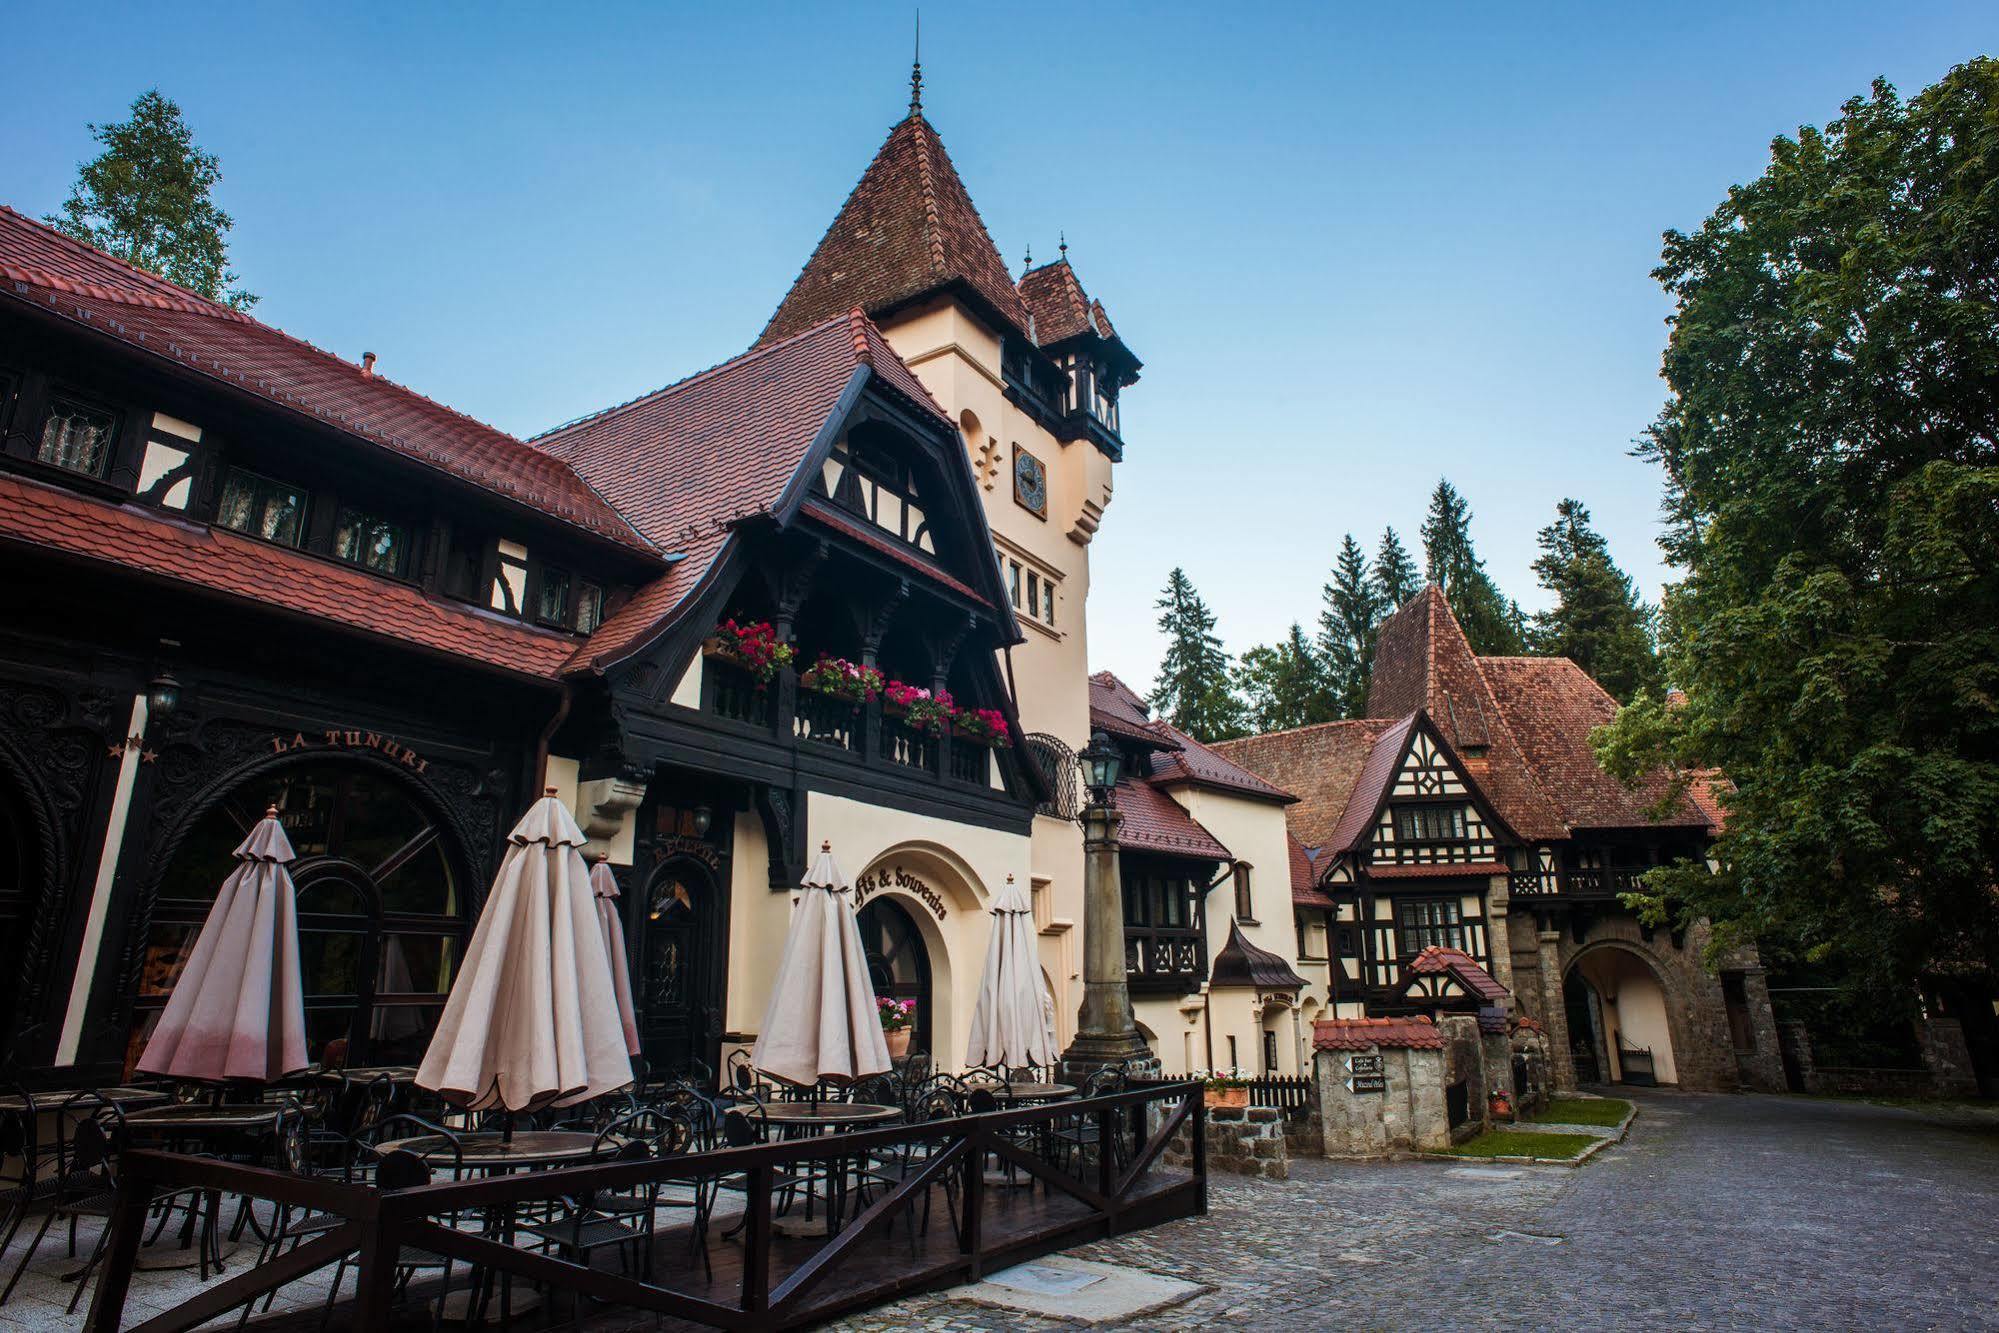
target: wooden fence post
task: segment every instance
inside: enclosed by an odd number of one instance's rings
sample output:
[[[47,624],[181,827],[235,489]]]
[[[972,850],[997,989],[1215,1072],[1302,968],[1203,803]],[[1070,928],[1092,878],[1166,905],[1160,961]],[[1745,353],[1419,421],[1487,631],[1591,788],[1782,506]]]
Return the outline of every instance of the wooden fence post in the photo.
[[[399,1228],[388,1219],[379,1215],[363,1224],[363,1236],[356,1259],[356,1286],[351,1327],[359,1329],[387,1328],[393,1303]]]
[[[1192,1171],[1197,1184],[1197,1207],[1199,1213],[1205,1215],[1207,1211],[1206,1154],[1205,1129],[1205,1094],[1197,1090],[1188,1094],[1194,1100],[1190,1117],[1192,1144]]]
[[[986,1134],[982,1127],[969,1133],[965,1161],[964,1204],[965,1214],[961,1237],[961,1248],[968,1256],[968,1274],[971,1281],[983,1280],[983,1221],[985,1184]]]
[[[748,1210],[744,1233],[745,1254],[742,1275],[742,1306],[746,1313],[760,1313],[768,1309],[772,1220],[771,1213],[771,1195],[774,1169],[768,1165],[752,1165],[746,1172],[747,1206]]]
[[[144,1229],[151,1193],[149,1183],[136,1171],[121,1172],[111,1215],[106,1223],[111,1229],[109,1248],[100,1266],[98,1281],[84,1326],[89,1333],[117,1333],[121,1327],[126,1299]]]

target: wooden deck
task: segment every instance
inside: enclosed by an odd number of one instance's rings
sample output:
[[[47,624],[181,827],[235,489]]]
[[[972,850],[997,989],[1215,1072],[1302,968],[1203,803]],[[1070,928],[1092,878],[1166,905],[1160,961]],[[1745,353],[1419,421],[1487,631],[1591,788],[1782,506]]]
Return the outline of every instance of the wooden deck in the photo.
[[[165,1154],[131,1153],[111,1249],[88,1323],[92,1333],[118,1333],[138,1233],[153,1189],[191,1181],[330,1212],[347,1219],[339,1228],[205,1290],[175,1309],[130,1327],[140,1333],[178,1333],[349,1255],[348,1267],[330,1327],[427,1330],[438,1298],[463,1303],[481,1266],[495,1293],[485,1305],[488,1326],[532,1331],[797,1327],[918,1291],[955,1285],[1041,1254],[1206,1211],[1200,1085],[1174,1083],[1078,1102],[723,1151],[394,1189],[337,1184]],[[692,1180],[725,1175],[746,1184],[733,1213],[718,1209],[707,1236],[705,1267],[685,1209],[659,1211],[649,1270],[626,1247],[598,1249],[586,1265],[444,1224],[446,1219],[500,1216],[593,1189],[615,1191],[656,1184],[671,1198]],[[928,1151],[907,1179],[851,1202],[835,1234],[804,1226],[804,1205],[773,1184],[789,1173],[914,1140]],[[454,1262],[448,1283],[435,1266],[418,1270],[407,1291],[396,1289],[397,1255],[448,1254]],[[250,1327],[281,1333],[321,1328],[314,1310],[253,1319]],[[1162,1150],[1177,1133],[1192,1138],[1191,1166],[1166,1167]],[[1052,1153],[1058,1133],[1091,1135],[1082,1147]]]

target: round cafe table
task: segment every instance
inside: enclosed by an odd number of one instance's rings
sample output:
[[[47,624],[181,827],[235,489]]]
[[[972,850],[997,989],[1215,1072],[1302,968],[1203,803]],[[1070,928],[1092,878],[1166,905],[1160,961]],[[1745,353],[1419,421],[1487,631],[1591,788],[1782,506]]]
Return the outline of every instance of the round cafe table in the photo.
[[[1065,1100],[1075,1096],[1078,1090],[1075,1086],[1057,1082],[1012,1082],[1005,1085],[1006,1095],[1015,1101],[1036,1102],[1045,1102]]]
[[[901,1107],[866,1103],[804,1101],[767,1103],[760,1107],[760,1118],[768,1125],[798,1138],[902,1120],[904,1113]],[[814,1182],[823,1175],[827,1185],[826,1235],[835,1235],[847,1192],[847,1173],[843,1159],[825,1159],[821,1171],[806,1170],[806,1222],[810,1223]]]
[[[468,1170],[507,1171],[581,1162],[610,1152],[595,1133],[580,1131],[519,1130],[508,1140],[499,1132],[481,1131],[456,1136],[457,1152],[451,1142],[436,1135],[421,1135],[385,1141],[375,1146],[380,1154],[406,1150],[432,1165],[461,1165]]]

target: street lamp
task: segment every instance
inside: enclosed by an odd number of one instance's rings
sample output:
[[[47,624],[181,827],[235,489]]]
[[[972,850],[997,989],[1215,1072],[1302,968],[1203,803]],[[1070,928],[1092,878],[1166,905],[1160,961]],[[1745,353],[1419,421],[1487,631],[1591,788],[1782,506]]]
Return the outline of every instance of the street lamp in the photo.
[[[164,722],[177,708],[181,694],[181,683],[167,670],[163,669],[147,684],[148,717],[152,720]]]
[[[1090,804],[1096,806],[1107,806],[1121,773],[1122,755],[1103,730],[1097,730],[1079,757],[1084,782],[1089,794]]]

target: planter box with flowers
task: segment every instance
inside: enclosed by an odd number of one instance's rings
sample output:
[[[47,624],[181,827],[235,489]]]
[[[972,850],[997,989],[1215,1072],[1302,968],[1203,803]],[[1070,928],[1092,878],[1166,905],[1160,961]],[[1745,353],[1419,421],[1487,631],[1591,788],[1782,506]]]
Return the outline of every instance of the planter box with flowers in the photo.
[[[848,703],[856,710],[879,696],[886,683],[883,673],[876,668],[855,663],[847,659],[828,656],[822,653],[811,667],[800,674],[799,683],[802,688]]]
[[[995,748],[1004,748],[1010,745],[1011,739],[1004,713],[992,708],[957,710],[953,719],[953,730],[958,736]]]
[[[1197,1072],[1192,1076],[1203,1080],[1204,1104],[1209,1107],[1247,1107],[1251,1080],[1237,1070]]]
[[[877,1012],[891,1058],[900,1059],[906,1056],[913,1031],[916,1000],[899,1000],[884,996],[877,996]]]
[[[936,732],[953,719],[960,715],[948,690],[933,691],[891,679],[882,690],[885,703],[892,714],[899,716],[911,730]]]
[[[704,650],[743,669],[753,677],[759,690],[768,685],[782,668],[792,663],[795,657],[794,646],[778,640],[774,627],[767,621],[744,623],[729,617],[720,623],[713,634],[704,643]]]

